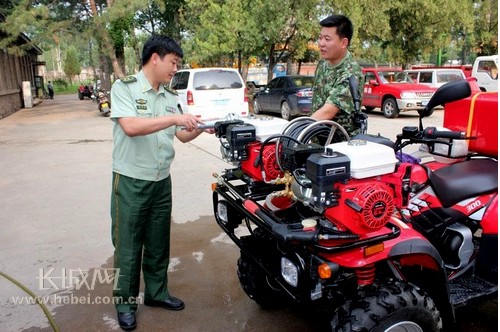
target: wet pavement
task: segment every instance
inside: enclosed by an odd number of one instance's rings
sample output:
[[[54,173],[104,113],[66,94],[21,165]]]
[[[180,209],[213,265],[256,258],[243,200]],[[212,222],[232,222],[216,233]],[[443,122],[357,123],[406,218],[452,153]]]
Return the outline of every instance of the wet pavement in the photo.
[[[0,218],[0,271],[26,287],[43,300],[50,311],[50,317],[61,331],[119,331],[115,310],[111,303],[112,281],[106,278],[112,267],[113,249],[110,238],[109,202],[111,183],[112,121],[98,115],[97,104],[90,100],[79,101],[76,95],[56,96],[31,109],[24,109],[0,121],[0,196],[2,207]],[[204,134],[186,145],[176,141],[176,158],[171,169],[174,195],[169,291],[186,302],[186,309],[178,313],[139,305],[137,331],[316,331],[321,329],[316,317],[297,308],[277,310],[263,310],[242,291],[236,273],[236,263],[240,252],[217,226],[213,218],[210,184],[214,181],[212,174],[230,166],[220,159],[218,140],[212,135]],[[29,297],[13,283],[0,275],[0,331],[49,331],[53,329],[40,306],[28,303]],[[497,300],[459,311],[460,331],[497,331]],[[391,137],[404,125],[417,125],[416,113],[403,114],[397,119],[389,120],[377,113],[371,113],[368,131]],[[442,111],[437,111],[424,125],[439,125],[442,120]]]

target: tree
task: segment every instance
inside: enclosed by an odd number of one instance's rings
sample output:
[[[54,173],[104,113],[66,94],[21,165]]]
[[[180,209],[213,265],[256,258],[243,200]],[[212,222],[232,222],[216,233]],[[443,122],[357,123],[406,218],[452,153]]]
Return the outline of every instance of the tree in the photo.
[[[72,79],[75,75],[79,75],[81,71],[81,67],[77,57],[77,53],[75,48],[73,47],[69,47],[66,51],[63,69],[70,82],[71,85],[72,83]]]
[[[475,41],[473,49],[477,56],[486,55],[498,54],[498,2],[495,0],[479,0],[474,3],[474,14],[475,22],[474,33]]]
[[[147,7],[137,12],[135,16],[136,26],[149,34],[165,34],[178,41],[181,41],[181,32],[182,30],[180,22],[180,10],[186,2],[183,0],[150,0]]]
[[[333,12],[325,11],[329,14],[342,14],[348,16],[353,24],[354,30],[353,38],[349,48],[353,55],[362,62],[373,64],[378,64],[393,61],[387,53],[384,42],[391,39],[391,29],[387,12],[390,11],[390,4],[386,2],[376,2],[369,0],[358,0],[358,5],[354,6],[347,1],[338,1],[332,4]]]
[[[71,45],[82,51],[78,53],[81,65],[93,65],[98,54],[100,60],[101,74],[105,73],[106,80],[101,79],[105,88],[112,71],[117,79],[125,74],[124,59],[126,46],[134,50],[136,64],[140,63],[140,48],[146,34],[159,33],[170,35],[180,43],[185,53],[185,60],[194,65],[217,65],[238,67],[243,74],[251,59],[258,58],[268,62],[270,71],[277,62],[299,62],[306,57],[314,58],[320,19],[331,14],[346,14],[354,24],[355,32],[350,48],[356,58],[374,64],[385,62],[403,65],[434,58],[438,54],[444,54],[443,59],[452,56],[470,60],[474,54],[498,54],[498,3],[493,0],[395,0],[384,2],[376,2],[369,0],[293,0],[274,1],[260,0],[82,0],[0,0],[0,10],[7,18],[0,25],[0,47],[11,53],[21,54],[34,44],[45,50],[54,50],[55,60]],[[32,40],[32,44],[19,46],[14,42],[22,31]],[[131,70],[137,67],[129,63]]]
[[[313,30],[317,25],[318,0],[287,0],[279,2],[271,2],[263,0],[243,0],[223,1],[187,0],[186,5],[183,9],[183,21],[186,31],[184,46],[187,51],[189,61],[200,64],[235,65],[241,70],[249,61],[252,56],[268,59],[270,76],[272,69],[277,62],[303,57],[307,48],[307,44],[315,34]]]
[[[111,85],[111,74],[109,68],[111,68],[115,78],[121,78],[125,76],[125,67],[124,50],[127,36],[134,28],[132,14],[139,9],[144,8],[145,4],[139,0],[126,0],[116,1],[110,0],[101,3],[96,0],[89,0],[89,16],[92,23],[90,29],[97,43],[99,54],[101,87],[104,89],[110,89]]]

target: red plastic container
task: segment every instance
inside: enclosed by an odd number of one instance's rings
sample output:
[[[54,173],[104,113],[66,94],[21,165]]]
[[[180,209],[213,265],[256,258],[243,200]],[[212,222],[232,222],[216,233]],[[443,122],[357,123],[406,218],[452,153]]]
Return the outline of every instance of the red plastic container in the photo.
[[[498,157],[498,142],[499,138],[498,125],[498,92],[482,92],[478,89],[477,84],[474,80],[469,79],[472,90],[472,95],[465,99],[451,103],[446,104],[444,110],[444,121],[443,126],[451,130],[464,131],[468,137],[476,137],[476,139],[468,141],[468,147],[469,151],[479,153],[487,156]]]

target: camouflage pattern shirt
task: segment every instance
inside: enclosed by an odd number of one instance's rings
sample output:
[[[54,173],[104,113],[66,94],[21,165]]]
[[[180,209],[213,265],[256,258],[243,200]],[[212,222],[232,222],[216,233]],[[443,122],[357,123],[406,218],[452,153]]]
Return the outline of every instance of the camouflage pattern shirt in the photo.
[[[354,60],[350,52],[348,52],[340,64],[333,66],[326,60],[320,60],[315,72],[315,80],[313,88],[312,109],[313,113],[327,103],[337,106],[340,110],[333,120],[343,126],[351,137],[360,131],[353,125],[352,116],[355,110],[354,105],[349,86],[349,77],[353,74],[358,78],[359,94],[362,99],[364,81],[361,68]]]

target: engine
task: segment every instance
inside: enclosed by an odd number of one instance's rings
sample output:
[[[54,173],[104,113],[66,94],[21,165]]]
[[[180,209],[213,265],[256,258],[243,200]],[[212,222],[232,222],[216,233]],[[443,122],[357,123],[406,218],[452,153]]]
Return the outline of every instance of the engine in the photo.
[[[271,193],[272,197],[287,197],[306,206],[317,213],[321,213],[340,230],[348,230],[358,235],[378,230],[388,222],[394,211],[395,206],[393,189],[379,179],[380,175],[394,172],[396,160],[393,150],[389,147],[371,142],[352,140],[348,142],[341,142],[323,146],[310,141],[306,142],[297,141],[297,133],[287,127],[287,121],[283,122],[279,119],[263,120],[259,118],[242,121],[227,121],[215,124],[215,133],[221,140],[221,149],[224,159],[237,166],[243,174],[243,180],[250,184],[261,183],[268,185],[285,184],[287,189]]]
[[[346,184],[337,185],[341,198],[338,205],[325,211],[325,217],[340,228],[346,228],[356,234],[363,234],[375,231],[383,227],[388,222],[394,211],[395,206],[394,201],[394,194],[391,188],[383,183],[374,180],[362,181],[351,180]]]
[[[264,145],[260,142],[252,142],[247,145],[246,149],[248,156],[248,158],[242,161],[241,166],[242,171],[256,181],[272,181],[284,174],[280,169],[277,162],[276,151],[276,143],[268,143]]]

